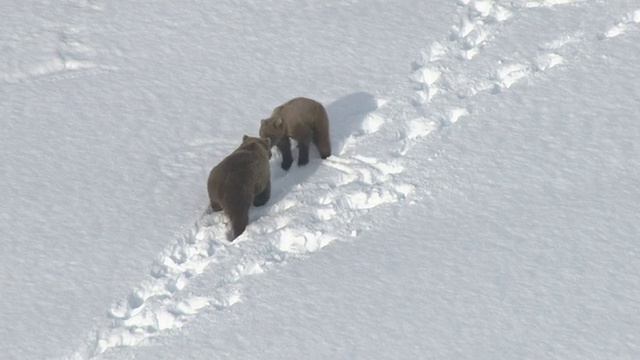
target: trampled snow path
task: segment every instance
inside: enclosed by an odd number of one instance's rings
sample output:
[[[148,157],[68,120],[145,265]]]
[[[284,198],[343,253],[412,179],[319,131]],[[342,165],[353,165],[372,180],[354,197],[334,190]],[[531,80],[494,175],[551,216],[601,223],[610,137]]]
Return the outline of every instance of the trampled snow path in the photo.
[[[539,44],[533,57],[513,57],[508,61],[478,60],[499,32],[506,31],[520,12],[559,6],[581,6],[580,1],[525,1],[521,3],[467,0],[462,2],[447,40],[432,43],[414,63],[411,78],[418,98],[376,99],[367,94],[355,94],[327,106],[334,124],[350,124],[343,128],[333,127],[334,155],[327,160],[314,159],[304,168],[293,166],[287,174],[280,169],[278,157],[272,160],[273,191],[271,200],[263,207],[252,209],[247,231],[232,244],[227,242],[225,220],[221,214],[205,214],[163,251],[153,263],[147,279],[109,309],[110,326],[95,330],[85,346],[67,358],[76,359],[92,358],[114,347],[135,346],[166,330],[179,328],[205,308],[228,308],[243,298],[239,286],[246,276],[262,273],[290,258],[307,256],[336,240],[357,236],[360,230],[355,219],[379,205],[410,199],[415,186],[403,182],[403,158],[416,142],[457,122],[462,116],[473,116],[476,102],[509,90],[513,85],[538,78],[554,67],[572,60],[579,52],[563,53],[565,47],[597,38],[601,41],[624,33],[640,22],[640,9],[624,15],[608,29],[576,29],[569,33],[557,34],[556,40]],[[205,271],[214,274],[208,297],[192,296],[186,288],[190,281]],[[381,147],[392,149],[378,157],[362,155],[376,152]],[[468,67],[473,61],[480,67]]]
[[[263,272],[291,257],[297,257],[317,251],[337,239],[343,239],[358,235],[360,229],[349,226],[353,219],[379,205],[405,199],[412,191],[411,185],[404,184],[395,177],[404,170],[399,163],[385,162],[358,154],[358,142],[379,130],[384,120],[377,114],[382,109],[366,113],[386,103],[365,94],[355,94],[327,107],[330,113],[353,125],[350,133],[344,139],[337,135],[333,137],[335,155],[321,162],[317,155],[307,166],[300,168],[294,165],[288,173],[280,169],[279,154],[272,161],[272,198],[265,207],[253,208],[250,214],[250,225],[242,235],[232,243],[227,242],[227,219],[221,213],[207,214],[196,220],[189,230],[163,251],[153,263],[147,280],[112,307],[109,312],[112,326],[95,332],[95,340],[70,357],[80,359],[95,357],[112,347],[137,345],[164,330],[179,328],[204,307],[227,308],[242,298],[236,284],[246,276]],[[203,273],[206,269],[214,272],[216,281],[209,284],[213,297],[193,297],[182,291],[193,278]],[[364,108],[364,113],[353,112]]]
[[[606,30],[590,28],[583,24],[571,32],[558,34],[555,40],[538,44],[533,56],[524,56],[519,50],[514,57],[502,58],[498,55],[491,54],[496,60],[478,58],[484,47],[490,45],[499,33],[510,31],[510,21],[518,17],[522,12],[561,6],[580,6],[586,4],[583,0],[545,0],[516,2],[506,1],[496,1],[462,0],[457,13],[457,20],[451,28],[449,36],[444,40],[432,42],[412,64],[413,70],[410,78],[416,92],[416,96],[413,102],[417,110],[422,113],[423,118],[411,120],[411,123],[422,123],[423,128],[438,129],[447,127],[457,122],[461,117],[472,115],[478,103],[487,103],[486,94],[496,95],[519,83],[547,77],[546,72],[565,62],[566,58],[577,59],[588,46],[583,43],[594,39],[603,40],[620,35],[633,28],[637,29],[640,22],[640,9],[628,13]],[[408,137],[405,146],[398,151],[402,154],[406,154],[413,140],[422,136]],[[574,45],[570,51],[564,49]]]

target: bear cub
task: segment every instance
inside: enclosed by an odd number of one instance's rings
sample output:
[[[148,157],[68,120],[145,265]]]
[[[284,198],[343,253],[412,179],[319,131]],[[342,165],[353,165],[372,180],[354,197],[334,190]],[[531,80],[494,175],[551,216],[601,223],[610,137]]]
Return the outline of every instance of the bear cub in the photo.
[[[309,160],[309,146],[312,141],[319,151],[321,158],[325,159],[331,155],[331,148],[329,132],[329,120],[325,109],[322,104],[314,100],[302,97],[297,97],[275,108],[269,118],[261,120],[259,135],[264,138],[270,138],[272,146],[277,146],[283,157],[281,167],[285,170],[289,169],[293,161],[291,150],[290,138],[297,140],[299,152],[298,166],[306,165]]]
[[[230,220],[233,236],[232,241],[243,233],[249,221],[248,213],[251,206],[263,206],[270,199],[271,185],[269,158],[271,158],[271,144],[269,138],[261,138],[244,135],[241,145],[211,170],[207,183],[207,188],[211,205],[213,211],[223,211]]]

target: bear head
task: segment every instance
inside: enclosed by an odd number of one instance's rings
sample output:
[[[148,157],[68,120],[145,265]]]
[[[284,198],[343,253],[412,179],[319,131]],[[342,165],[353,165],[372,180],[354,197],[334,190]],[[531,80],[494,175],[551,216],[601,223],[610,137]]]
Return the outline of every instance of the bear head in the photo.
[[[269,138],[271,142],[271,146],[276,145],[281,138],[285,136],[286,130],[284,124],[283,119],[279,117],[271,117],[266,119],[262,119],[261,121],[259,133],[260,137],[265,138]]]
[[[268,154],[268,158],[271,158],[271,142],[270,138],[266,137],[255,137],[249,136],[245,134],[242,139],[242,143],[240,147],[245,149],[250,148],[256,152],[255,146],[259,147],[257,151],[264,150]]]

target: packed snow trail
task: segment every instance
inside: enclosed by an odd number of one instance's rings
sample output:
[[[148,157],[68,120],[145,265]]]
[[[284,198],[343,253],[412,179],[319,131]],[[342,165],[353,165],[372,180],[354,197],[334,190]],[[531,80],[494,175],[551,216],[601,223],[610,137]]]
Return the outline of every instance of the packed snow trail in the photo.
[[[97,329],[85,346],[67,358],[86,359],[95,357],[111,348],[138,345],[166,330],[180,328],[205,308],[227,309],[242,299],[240,284],[246,276],[262,273],[291,259],[307,256],[335,241],[359,236],[358,217],[383,204],[409,200],[416,189],[414,184],[404,182],[402,178],[404,157],[415,144],[429,135],[444,131],[463,117],[472,117],[497,96],[520,84],[553,79],[552,70],[576,60],[594,48],[594,44],[638,29],[640,10],[624,9],[615,24],[596,29],[580,24],[574,29],[555,34],[554,40],[541,42],[535,49],[519,49],[513,56],[491,53],[500,33],[511,31],[524,12],[578,9],[586,3],[579,1],[527,1],[516,3],[504,1],[476,1],[462,0],[449,34],[430,44],[412,64],[411,87],[403,83],[387,93],[392,95],[382,99],[366,93],[353,94],[326,105],[332,124],[332,139],[335,154],[322,162],[313,148],[310,163],[304,167],[292,166],[288,173],[280,169],[278,154],[272,160],[272,197],[265,206],[251,209],[248,230],[231,244],[226,239],[226,220],[222,214],[205,214],[163,251],[153,263],[147,279],[114,305],[108,312],[110,325]],[[189,282],[205,271],[215,274],[208,296],[193,296],[186,290]],[[195,148],[193,154],[183,154],[182,159],[198,158]]]
[[[227,240],[227,219],[220,213],[206,213],[193,224],[190,229],[158,256],[151,267],[148,280],[139,285],[108,311],[113,326],[97,332],[95,342],[87,349],[76,353],[76,358],[89,358],[100,354],[112,347],[136,345],[164,330],[179,328],[204,307],[226,308],[237,302],[242,296],[234,285],[247,275],[261,273],[291,257],[299,257],[319,250],[333,241],[358,235],[359,231],[350,225],[353,219],[382,204],[399,201],[408,197],[414,189],[394,178],[403,171],[402,166],[393,162],[382,162],[375,158],[358,155],[356,144],[380,129],[382,121],[378,110],[368,113],[386,102],[362,93],[352,95],[326,106],[330,116],[341,119],[340,125],[332,127],[332,137],[336,153],[326,160],[320,160],[315,149],[310,163],[303,167],[293,166],[287,173],[280,168],[279,154],[272,159],[272,197],[265,206],[251,209],[250,224],[243,234],[232,243]],[[182,291],[193,278],[206,270],[215,272],[217,281],[210,284],[212,297],[192,297]],[[341,138],[342,131],[352,131]]]
[[[619,19],[614,25],[586,24],[578,22],[566,26],[575,26],[572,30],[553,33],[554,39],[540,42],[534,49],[525,49],[509,45],[492,46],[501,36],[515,26],[518,18],[537,10],[536,16],[544,16],[557,8],[566,11],[585,11],[586,2],[578,0],[547,0],[514,2],[463,0],[458,8],[457,17],[448,34],[443,40],[432,41],[412,64],[412,72],[410,79],[416,91],[413,103],[423,117],[411,121],[414,123],[429,123],[422,128],[445,128],[457,122],[461,117],[473,115],[482,109],[490,100],[487,96],[497,95],[517,84],[552,78],[546,73],[568,61],[577,61],[597,46],[596,42],[609,39],[632,30],[640,30],[640,10],[613,9]],[[587,9],[594,12],[603,12],[603,8],[609,10],[605,4]],[[545,33],[540,29],[526,28],[525,31]],[[408,146],[398,151],[406,154]],[[406,139],[413,140],[414,136]]]

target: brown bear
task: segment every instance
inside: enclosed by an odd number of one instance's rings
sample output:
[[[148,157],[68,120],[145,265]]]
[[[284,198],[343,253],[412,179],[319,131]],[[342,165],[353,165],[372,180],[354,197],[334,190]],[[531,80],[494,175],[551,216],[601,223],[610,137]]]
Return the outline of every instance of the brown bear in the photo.
[[[261,137],[270,139],[272,146],[277,146],[283,157],[281,167],[285,170],[289,169],[293,160],[291,150],[290,137],[297,141],[299,151],[298,166],[303,166],[309,162],[309,146],[312,141],[316,146],[323,160],[331,155],[331,148],[329,132],[329,123],[327,113],[322,104],[314,100],[302,97],[297,97],[275,108],[269,118],[261,120],[259,133]]]
[[[244,135],[241,145],[211,170],[207,183],[207,187],[212,210],[217,211],[224,210],[231,223],[233,240],[243,233],[249,221],[248,215],[251,205],[258,206],[264,205],[270,198],[271,185],[269,160],[271,156],[271,144],[269,138],[261,138]]]

